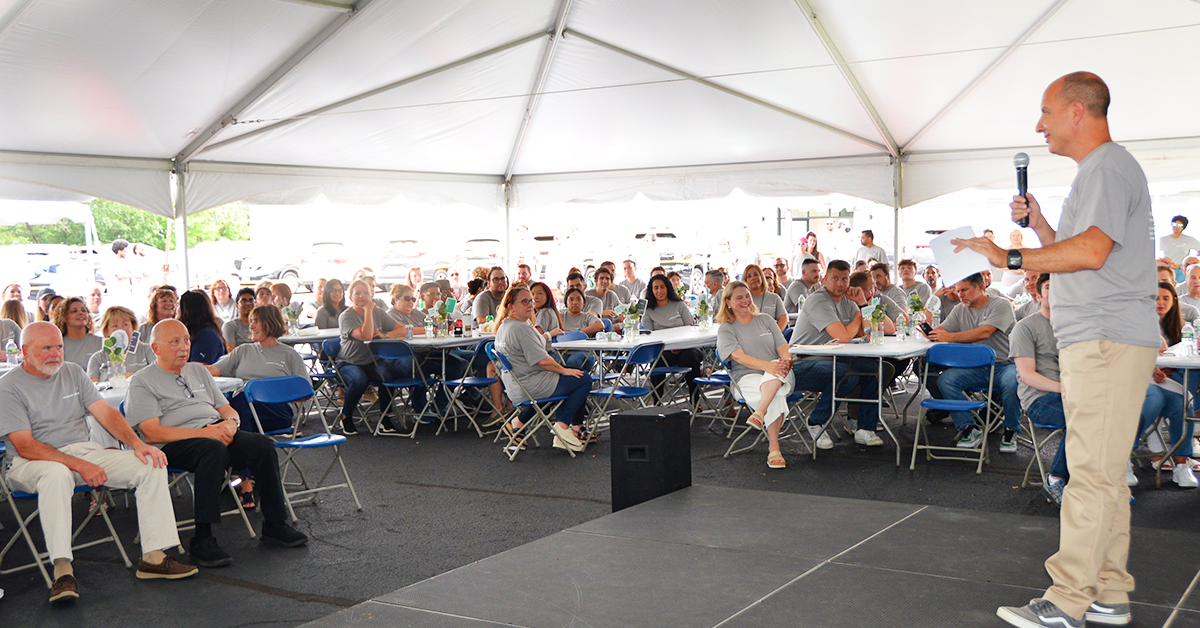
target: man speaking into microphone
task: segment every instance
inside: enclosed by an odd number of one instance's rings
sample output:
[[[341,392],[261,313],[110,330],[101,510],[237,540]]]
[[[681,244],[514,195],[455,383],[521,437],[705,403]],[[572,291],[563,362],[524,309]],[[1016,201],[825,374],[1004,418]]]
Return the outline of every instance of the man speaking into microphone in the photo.
[[[1005,251],[983,238],[954,241],[959,250],[968,247],[985,255],[994,265],[1054,274],[1050,318],[1060,353],[1062,396],[1066,419],[1066,451],[1071,479],[1063,498],[1060,522],[1060,548],[1044,563],[1053,583],[1043,596],[1022,607],[1001,607],[996,613],[1013,626],[1075,628],[1088,624],[1125,625],[1131,622],[1128,593],[1134,589],[1134,580],[1126,568],[1129,544],[1130,494],[1125,478],[1126,465],[1160,341],[1155,310],[1156,283],[1150,197],[1146,177],[1136,160],[1110,137],[1106,116],[1110,99],[1107,85],[1094,73],[1076,72],[1057,79],[1044,91],[1037,131],[1045,136],[1051,153],[1072,158],[1079,166],[1057,230],[1047,224],[1033,195],[1016,196],[1010,206],[1014,222],[1027,217],[1043,248]]]

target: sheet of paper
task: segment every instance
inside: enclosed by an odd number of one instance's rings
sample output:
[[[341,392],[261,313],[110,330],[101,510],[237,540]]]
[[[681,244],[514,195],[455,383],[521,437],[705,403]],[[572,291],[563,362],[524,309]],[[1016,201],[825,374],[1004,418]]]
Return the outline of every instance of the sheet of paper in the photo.
[[[991,265],[983,255],[965,247],[959,254],[954,252],[955,246],[950,243],[955,239],[967,239],[975,237],[974,229],[969,226],[963,226],[943,233],[932,239],[929,245],[935,259],[943,284],[949,286],[973,274],[990,269]]]

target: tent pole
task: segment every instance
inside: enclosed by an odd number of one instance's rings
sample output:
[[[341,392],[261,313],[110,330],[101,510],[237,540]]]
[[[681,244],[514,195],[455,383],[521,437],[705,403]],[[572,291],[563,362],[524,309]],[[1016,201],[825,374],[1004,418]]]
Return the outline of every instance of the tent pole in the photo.
[[[187,207],[185,190],[186,164],[178,169],[176,176],[177,193],[176,197],[177,247],[180,253],[181,267],[183,274],[182,284],[185,290],[190,289],[190,277],[187,242],[188,236],[186,219],[187,215]]]
[[[898,157],[894,160],[894,173],[893,177],[894,187],[894,200],[893,204],[894,214],[893,234],[894,238],[893,247],[894,262],[898,264],[900,260],[900,215],[902,204],[902,158]]]
[[[503,266],[508,269],[511,256],[511,238],[512,234],[511,225],[511,217],[512,183],[510,181],[503,183],[504,189],[504,201],[505,205],[504,218],[504,242],[505,252],[503,260]]]

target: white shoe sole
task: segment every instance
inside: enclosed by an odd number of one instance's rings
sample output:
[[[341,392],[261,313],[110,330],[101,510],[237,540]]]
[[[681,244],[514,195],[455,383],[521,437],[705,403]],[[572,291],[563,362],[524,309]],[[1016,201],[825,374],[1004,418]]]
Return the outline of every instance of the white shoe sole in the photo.
[[[562,441],[559,437],[555,436],[552,445],[555,448],[570,451],[577,453],[582,452],[584,448],[582,445],[575,447],[570,446]]]
[[[1112,615],[1096,613],[1090,611],[1085,614],[1085,621],[1089,624],[1093,624],[1111,626],[1125,626],[1132,623],[1132,617],[1130,613],[1119,615]]]
[[[1011,625],[1020,628],[1046,628],[1046,624],[1039,622],[1034,622],[1018,615],[1007,607],[999,607],[996,612],[997,616]]]

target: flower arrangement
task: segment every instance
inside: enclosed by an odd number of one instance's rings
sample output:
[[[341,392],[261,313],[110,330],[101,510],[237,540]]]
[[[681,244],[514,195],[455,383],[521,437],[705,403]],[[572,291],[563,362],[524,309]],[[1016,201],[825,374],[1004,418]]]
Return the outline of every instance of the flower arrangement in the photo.
[[[914,293],[909,296],[908,303],[910,311],[915,314],[924,311],[924,304],[919,294]]]
[[[707,299],[701,299],[697,306],[697,315],[702,318],[708,316],[710,313],[709,308],[709,304]]]
[[[289,305],[281,309],[281,311],[287,322],[289,330],[294,330],[298,328],[298,322],[301,315],[302,309],[299,305]]]
[[[686,301],[687,297],[687,289],[685,285],[681,285],[675,288],[676,293],[681,299]]]
[[[103,340],[102,349],[106,358],[115,365],[124,365],[126,358],[129,339],[127,333],[123,330],[118,329],[109,336]]]

